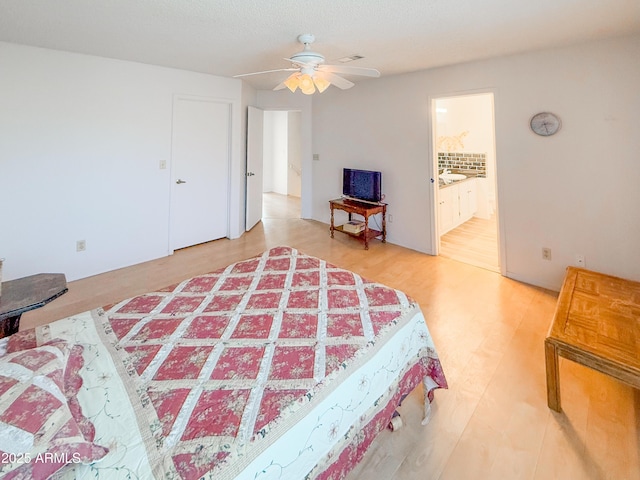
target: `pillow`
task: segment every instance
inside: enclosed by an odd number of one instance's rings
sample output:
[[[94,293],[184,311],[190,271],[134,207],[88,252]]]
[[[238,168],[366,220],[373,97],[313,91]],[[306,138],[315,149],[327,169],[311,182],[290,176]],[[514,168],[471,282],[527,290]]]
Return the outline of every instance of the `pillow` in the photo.
[[[8,480],[18,478],[46,479],[70,463],[91,463],[100,459],[108,453],[108,449],[87,441],[70,408],[64,386],[65,373],[70,354],[78,354],[63,340],[54,340],[39,347],[10,353],[0,358],[0,476]]]
[[[79,373],[84,365],[84,360],[83,355],[84,347],[75,343],[71,349],[64,373],[64,378],[63,382],[65,395],[68,405],[75,420],[84,435],[86,440],[93,442],[95,435],[95,429],[91,421],[84,416],[80,405],[76,397],[83,383],[82,378]],[[49,333],[45,325],[39,335],[34,328],[20,331],[7,338],[6,353],[13,353],[19,351],[36,348],[39,344],[46,344],[45,339],[49,338]]]

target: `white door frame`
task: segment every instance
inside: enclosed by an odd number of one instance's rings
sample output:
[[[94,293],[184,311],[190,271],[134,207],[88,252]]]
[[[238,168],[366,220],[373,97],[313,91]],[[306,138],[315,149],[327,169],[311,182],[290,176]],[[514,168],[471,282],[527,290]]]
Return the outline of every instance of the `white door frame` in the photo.
[[[441,99],[491,93],[493,97],[493,138],[495,157],[495,189],[496,213],[498,221],[498,241],[499,267],[501,275],[505,276],[507,271],[505,241],[504,220],[500,210],[499,156],[496,147],[496,114],[498,102],[497,89],[483,89],[445,93],[428,96],[428,122],[430,133],[430,152],[428,165],[429,179],[431,187],[429,196],[432,208],[429,213],[431,240],[431,255],[439,255],[440,245],[440,239],[438,223],[438,193],[439,189],[438,176],[436,126],[436,100]]]
[[[245,184],[245,231],[249,231],[262,220],[263,173],[264,157],[264,110],[253,106],[248,106],[247,117],[247,144],[246,161]],[[259,192],[256,190],[259,185]]]

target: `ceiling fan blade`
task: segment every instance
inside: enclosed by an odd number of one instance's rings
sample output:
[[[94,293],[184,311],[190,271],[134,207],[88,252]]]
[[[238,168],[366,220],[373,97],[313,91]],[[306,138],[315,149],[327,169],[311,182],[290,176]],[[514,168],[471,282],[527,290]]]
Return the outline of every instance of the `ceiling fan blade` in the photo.
[[[284,71],[296,71],[299,69],[295,68],[282,68],[280,69],[275,69],[271,70],[263,71],[248,73],[244,74],[234,75],[233,78],[235,78],[254,75],[270,73]]]
[[[380,72],[377,70],[372,68],[358,67],[349,66],[333,65],[320,65],[317,69],[325,72],[347,74],[364,76],[375,77],[380,77]]]
[[[332,73],[323,70],[316,73],[316,75],[320,76],[325,79],[329,81],[333,85],[339,88],[344,90],[350,88],[355,85],[352,82]]]

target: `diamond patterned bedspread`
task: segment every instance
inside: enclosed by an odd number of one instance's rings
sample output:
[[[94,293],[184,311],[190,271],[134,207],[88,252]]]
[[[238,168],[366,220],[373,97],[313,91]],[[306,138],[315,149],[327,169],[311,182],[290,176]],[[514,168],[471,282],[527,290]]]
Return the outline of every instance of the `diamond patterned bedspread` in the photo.
[[[277,247],[258,257],[233,264],[222,270],[196,277],[164,290],[139,296],[106,308],[99,318],[102,325],[99,329],[126,386],[156,478],[199,478],[204,475],[215,478],[217,471],[230,461],[250,454],[252,449],[259,452],[298,416],[300,410],[308,409],[341,383],[351,364],[364,361],[369,353],[384,343],[386,334],[401,326],[404,320],[418,306],[402,292],[364,280],[357,275],[286,247]],[[416,356],[428,366],[434,386],[446,386],[435,349],[426,346]]]

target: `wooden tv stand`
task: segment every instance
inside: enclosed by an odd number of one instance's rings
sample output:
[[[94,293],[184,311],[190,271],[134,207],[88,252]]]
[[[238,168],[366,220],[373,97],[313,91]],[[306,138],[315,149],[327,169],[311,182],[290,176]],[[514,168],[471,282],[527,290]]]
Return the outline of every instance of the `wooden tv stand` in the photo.
[[[376,204],[341,198],[340,199],[330,200],[331,219],[330,230],[331,238],[334,238],[334,231],[338,231],[347,234],[364,242],[365,250],[369,249],[369,240],[377,237],[382,236],[382,242],[386,243],[386,210],[387,204],[382,203]],[[363,216],[365,228],[361,233],[352,233],[344,230],[343,226],[334,226],[334,210],[338,209],[347,212],[351,222],[353,213]],[[368,223],[369,216],[373,215],[382,213],[381,231],[369,228]]]

